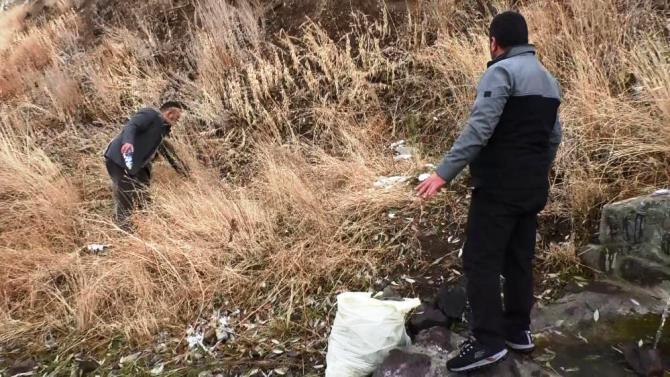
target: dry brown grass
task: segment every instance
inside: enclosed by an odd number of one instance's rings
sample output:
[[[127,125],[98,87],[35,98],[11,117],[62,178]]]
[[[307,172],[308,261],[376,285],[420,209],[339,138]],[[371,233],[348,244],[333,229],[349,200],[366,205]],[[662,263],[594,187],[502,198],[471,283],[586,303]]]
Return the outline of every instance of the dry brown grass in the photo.
[[[153,14],[139,15],[132,25],[115,24],[91,41],[78,15],[66,11],[38,25],[20,26],[0,54],[7,63],[0,75],[0,230],[0,343],[21,343],[29,335],[37,349],[49,332],[65,339],[63,344],[92,344],[119,334],[136,344],[146,344],[162,329],[180,335],[188,323],[212,308],[244,309],[238,324],[239,348],[258,345],[258,336],[297,337],[318,342],[324,339],[333,294],[342,289],[367,289],[375,279],[398,268],[420,264],[415,235],[421,228],[463,223],[463,213],[455,200],[464,190],[459,180],[452,192],[429,204],[416,203],[407,185],[388,191],[372,189],[376,176],[418,173],[445,150],[468,115],[474,85],[487,60],[485,29],[488,18],[475,1],[427,1],[403,26],[357,16],[351,33],[334,42],[317,23],[306,23],[299,36],[266,35],[259,6],[205,0],[193,5],[197,23],[180,25],[182,42],[132,26],[158,22]],[[571,242],[541,251],[545,269],[561,272],[575,264],[575,250],[593,229],[600,204],[667,185],[670,142],[670,86],[669,47],[663,36],[663,15],[649,3],[625,0],[567,1],[535,0],[522,6],[544,63],[561,81],[564,97],[561,113],[566,134],[553,177],[552,200],[545,217],[567,219],[572,225]],[[151,207],[135,217],[136,235],[123,234],[110,223],[111,204],[107,180],[99,155],[123,118],[142,105],[158,103],[176,93],[193,107],[175,137],[194,170],[194,178],[186,182],[158,166]],[[400,137],[413,141],[422,150],[409,162],[394,163],[386,146]],[[170,43],[189,46],[189,59],[182,72],[166,71]],[[107,256],[95,256],[79,252],[90,241],[113,245]],[[405,216],[390,220],[387,211],[399,207]]]

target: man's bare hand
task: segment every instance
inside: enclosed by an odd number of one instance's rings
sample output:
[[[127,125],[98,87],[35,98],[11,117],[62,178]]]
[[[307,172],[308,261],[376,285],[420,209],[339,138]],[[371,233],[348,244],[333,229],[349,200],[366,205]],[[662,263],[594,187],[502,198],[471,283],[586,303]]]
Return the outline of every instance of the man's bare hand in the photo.
[[[132,153],[134,152],[134,148],[132,144],[126,143],[122,145],[121,149],[121,153],[124,154]]]
[[[415,189],[417,191],[417,195],[424,199],[428,199],[432,197],[437,194],[442,187],[446,184],[445,180],[435,173],[434,172],[431,176],[419,184]]]

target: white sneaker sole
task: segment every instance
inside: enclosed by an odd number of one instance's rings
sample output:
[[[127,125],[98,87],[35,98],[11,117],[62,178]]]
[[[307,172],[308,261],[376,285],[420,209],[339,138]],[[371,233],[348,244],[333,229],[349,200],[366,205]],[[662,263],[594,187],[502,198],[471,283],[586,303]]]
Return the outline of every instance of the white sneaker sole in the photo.
[[[506,341],[506,345],[511,349],[515,351],[521,351],[521,352],[534,350],[535,346],[534,344],[524,344],[524,345],[512,343],[513,342]]]
[[[461,368],[450,368],[449,370],[453,372],[462,372],[469,371],[481,368],[490,365],[495,364],[506,356],[508,352],[507,349],[503,349],[503,350],[489,357]]]

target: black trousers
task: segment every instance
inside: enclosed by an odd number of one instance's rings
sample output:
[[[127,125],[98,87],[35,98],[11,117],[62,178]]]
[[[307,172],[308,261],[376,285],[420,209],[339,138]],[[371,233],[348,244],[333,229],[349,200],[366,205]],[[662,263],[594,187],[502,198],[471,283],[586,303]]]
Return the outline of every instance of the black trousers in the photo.
[[[106,158],[106,167],[112,181],[113,196],[115,207],[115,221],[123,230],[130,230],[130,217],[134,209],[141,209],[148,200],[147,190],[149,186],[151,177],[151,165],[147,164],[144,168],[140,169],[136,175],[130,176],[125,169],[119,166],[114,162]]]
[[[533,281],[532,264],[536,239],[537,225],[537,216],[546,204],[548,189],[510,190],[477,189],[473,191],[466,232],[466,241],[463,252],[463,262],[467,283],[467,294],[471,310],[471,327],[474,337],[482,344],[497,349],[505,346],[505,337],[530,328],[530,313],[533,303]],[[504,308],[501,296],[501,275],[503,276]]]

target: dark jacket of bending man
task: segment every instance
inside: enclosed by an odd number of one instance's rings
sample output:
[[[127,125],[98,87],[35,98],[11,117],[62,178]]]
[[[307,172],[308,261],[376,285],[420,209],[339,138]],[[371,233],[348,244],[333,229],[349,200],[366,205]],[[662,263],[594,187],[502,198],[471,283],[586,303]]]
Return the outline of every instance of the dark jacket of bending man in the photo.
[[[472,339],[464,344],[459,354],[447,363],[448,369],[455,372],[466,372],[495,363],[504,358],[508,351],[531,352],[534,346],[530,330],[530,314],[533,303],[532,261],[534,256],[538,214],[546,204],[549,186],[549,172],[561,140],[561,126],[559,121],[560,91],[557,81],[538,61],[535,48],[528,44],[528,29],[524,18],[517,12],[504,12],[494,18],[489,29],[491,59],[478,85],[476,98],[467,124],[433,175],[417,187],[417,194],[425,199],[432,197],[447,183],[451,181],[469,164],[474,188],[468,218],[463,256],[463,263],[467,284],[467,294],[472,312],[471,321]],[[504,306],[501,297],[500,275],[505,278],[503,286]]]
[[[159,110],[148,108],[141,109],[127,122],[120,134],[111,141],[104,154],[106,162],[106,167],[112,181],[115,210],[115,221],[123,230],[130,230],[129,218],[134,210],[142,207],[148,199],[147,192],[151,178],[152,163],[158,154],[164,157],[177,172],[184,176],[188,176],[189,172],[187,167],[176,154],[174,148],[166,139],[170,135],[171,129],[179,120],[185,105],[175,101],[171,101],[163,104]],[[132,168],[128,169],[123,154],[132,154]]]

